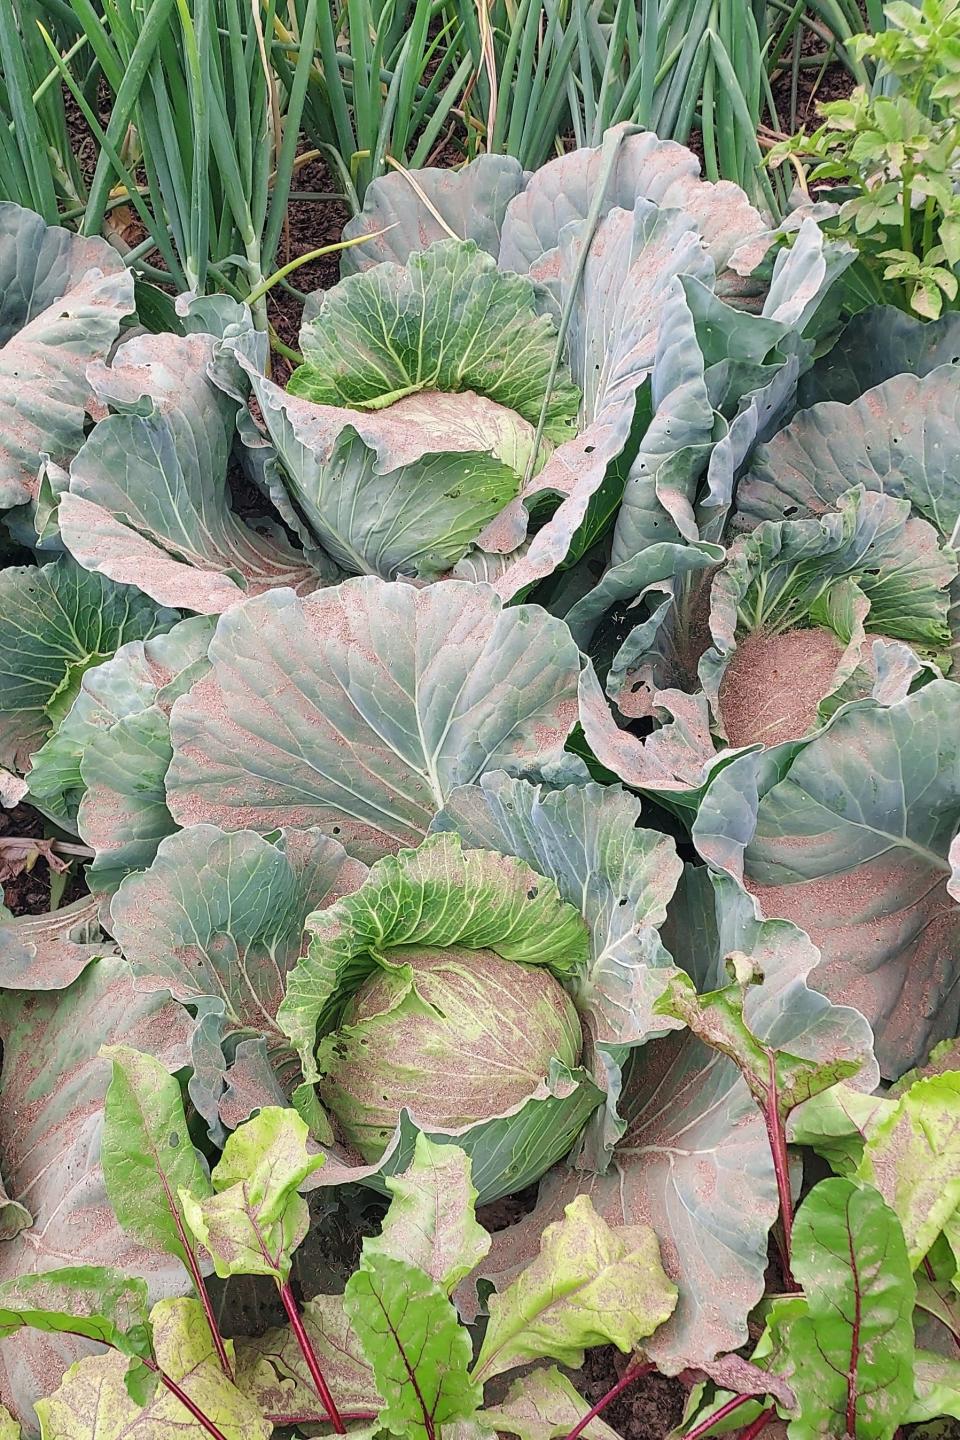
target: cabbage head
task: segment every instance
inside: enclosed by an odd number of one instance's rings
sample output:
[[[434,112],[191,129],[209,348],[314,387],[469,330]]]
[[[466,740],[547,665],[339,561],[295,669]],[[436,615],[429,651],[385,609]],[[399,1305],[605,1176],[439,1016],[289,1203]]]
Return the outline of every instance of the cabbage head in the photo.
[[[396,1148],[403,1119],[435,1138],[452,1138],[472,1156],[474,1181],[484,1201],[530,1185],[571,1149],[603,1095],[582,1065],[583,1033],[573,995],[588,968],[591,935],[581,912],[561,898],[557,886],[519,859],[482,850],[463,850],[456,835],[439,835],[374,865],[360,888],[308,918],[309,951],[291,973],[278,1019],[297,1048],[307,1083],[299,1102],[310,1104],[312,1084],[337,1125],[338,1139],[358,1159],[376,1167]]]
[[[422,1125],[457,1128],[483,1122],[494,1108],[498,1113],[523,1103],[547,1078],[553,1058],[572,1071],[581,1058],[582,1031],[574,1004],[550,971],[504,959],[489,949],[402,947],[391,952],[347,1005],[340,1028],[323,1044],[321,1096],[364,1161],[377,1161],[392,1137],[401,1108],[413,1111]]]

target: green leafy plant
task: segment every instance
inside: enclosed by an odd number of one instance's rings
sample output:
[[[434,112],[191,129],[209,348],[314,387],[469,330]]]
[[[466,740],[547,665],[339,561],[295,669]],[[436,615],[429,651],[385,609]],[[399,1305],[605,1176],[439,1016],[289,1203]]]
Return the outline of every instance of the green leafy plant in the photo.
[[[816,161],[808,177],[828,198],[835,190],[840,201],[839,230],[857,244],[861,260],[850,278],[862,304],[889,299],[931,319],[957,302],[960,255],[960,205],[955,194],[960,147],[956,102],[960,87],[956,56],[960,37],[960,9],[954,0],[923,0],[919,6],[896,2],[885,7],[887,29],[875,35],[859,35],[850,42],[856,54],[876,61],[878,78],[871,93],[860,87],[850,98],[822,105],[824,123],[811,135],[801,134],[774,147],[768,161],[776,166],[789,156]]]
[[[589,1346],[612,1342],[627,1354],[671,1314],[677,1292],[661,1270],[656,1239],[646,1226],[612,1233],[583,1196],[570,1206],[565,1220],[545,1231],[539,1258],[496,1298],[478,1355],[449,1297],[489,1249],[489,1236],[476,1222],[469,1160],[460,1149],[418,1136],[409,1171],[389,1181],[394,1198],[378,1237],[368,1241],[344,1294],[314,1297],[302,1314],[289,1283],[292,1254],[308,1232],[307,1204],[297,1191],[324,1160],[306,1149],[307,1128],[293,1111],[269,1107],[231,1135],[208,1183],[190,1141],[176,1083],[148,1056],[117,1046],[113,1049],[114,1080],[107,1102],[103,1163],[119,1221],[147,1244],[171,1250],[187,1263],[200,1300],[163,1300],[148,1311],[146,1284],[101,1267],[76,1267],[10,1281],[0,1291],[0,1336],[25,1327],[88,1338],[108,1347],[107,1355],[78,1361],[36,1409],[46,1440],[70,1434],[101,1435],[98,1412],[115,1424],[184,1425],[183,1410],[214,1440],[247,1434],[268,1437],[275,1426],[327,1421],[341,1434],[349,1421],[372,1421],[397,1433],[435,1437],[456,1422],[481,1419],[485,1383],[534,1360],[552,1359],[577,1367]],[[198,1261],[206,1253],[221,1276],[266,1274],[275,1280],[289,1318],[289,1333],[233,1344],[220,1337]],[[532,1384],[518,1380],[487,1422],[523,1434],[525,1413],[549,1403],[552,1424],[574,1428],[584,1404],[558,1371],[539,1370]],[[339,1408],[331,1388],[346,1366],[353,1371],[348,1398],[362,1390],[362,1410]],[[291,1345],[306,1368],[312,1395],[292,1369]],[[287,1410],[272,1414],[269,1407],[279,1387]],[[340,1334],[340,1348],[327,1352],[332,1330]],[[331,1359],[330,1385],[322,1368]]]
[[[955,1297],[957,1258],[953,1250],[960,1185],[958,1178],[958,1071],[940,1067],[934,1058],[928,1072],[902,1082],[897,1097],[870,1099],[868,1114],[844,1085],[813,1098],[795,1112],[794,1137],[815,1146],[844,1176],[816,1184],[799,1209],[792,1242],[792,1267],[802,1293],[773,1299],[752,1362],[782,1376],[796,1392],[797,1410],[786,1425],[790,1438],[817,1435],[893,1437],[900,1426],[960,1410],[960,1367],[955,1356],[958,1331]],[[736,1403],[718,1396],[701,1418],[702,1433],[715,1433],[721,1410]],[[738,1424],[764,1413],[755,1402],[739,1403]],[[940,1051],[948,1065],[955,1046]],[[841,1136],[849,1148],[837,1150]],[[861,1129],[854,1117],[863,1114]]]
[[[207,0],[192,9],[163,0],[147,10],[134,6],[124,15],[110,6],[99,16],[91,6],[78,8],[76,19],[113,97],[110,119],[102,128],[94,105],[52,36],[39,24],[53,65],[76,102],[97,144],[97,166],[83,203],[80,229],[86,235],[99,235],[117,198],[130,209],[130,226],[112,224],[113,239],[126,260],[145,279],[195,294],[215,290],[248,299],[256,326],[267,329],[266,292],[275,280],[295,164],[312,46],[316,35],[317,6],[307,8],[303,49],[283,108],[279,103],[280,87],[270,66],[264,30],[270,31],[274,9],[246,11],[232,0]],[[168,329],[177,327],[172,308],[157,291],[143,292],[143,304],[158,307]]]

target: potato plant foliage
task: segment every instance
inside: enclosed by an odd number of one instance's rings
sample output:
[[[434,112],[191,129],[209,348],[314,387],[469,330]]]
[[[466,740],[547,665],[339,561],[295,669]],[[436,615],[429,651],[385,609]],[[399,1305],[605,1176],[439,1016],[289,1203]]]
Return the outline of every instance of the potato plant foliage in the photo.
[[[299,365],[282,385],[248,312],[227,295],[180,301],[177,334],[137,329],[131,281],[107,248],[0,205],[4,395],[0,405],[0,800],[18,810],[0,840],[2,874],[43,864],[84,881],[71,903],[0,926],[0,1436],[77,1440],[328,1433],[438,1440],[611,1438],[576,1386],[587,1350],[613,1344],[629,1360],[623,1386],[654,1367],[687,1383],[686,1435],[785,1422],[788,1436],[892,1439],[902,1426],[960,1414],[960,1050],[960,368],[952,314],[932,323],[878,307],[845,322],[839,281],[855,255],[802,205],[778,230],[731,182],[707,183],[688,150],[626,124],[526,175],[487,155],[460,169],[376,178],[347,230],[341,281],[306,303]],[[376,1211],[346,1284],[316,1276],[313,1227]],[[240,1276],[275,1308],[260,1327],[229,1319]],[[798,1163],[816,1152],[836,1173],[816,1185]],[[504,1227],[487,1206],[525,1191]]]

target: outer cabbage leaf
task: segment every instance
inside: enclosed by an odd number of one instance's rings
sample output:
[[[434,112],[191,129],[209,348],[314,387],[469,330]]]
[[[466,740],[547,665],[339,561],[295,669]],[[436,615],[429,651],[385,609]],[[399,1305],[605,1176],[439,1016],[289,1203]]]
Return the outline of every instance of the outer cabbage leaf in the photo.
[[[76,698],[56,731],[33,756],[28,777],[31,798],[59,822],[74,826],[86,789],[82,771],[87,752],[101,734],[107,734],[116,726],[141,715],[156,699],[157,693],[180,678],[185,689],[202,671],[206,649],[213,631],[212,621],[196,619],[180,622],[165,633],[123,643],[111,658],[83,673]]]
[[[341,253],[341,273],[347,276],[389,259],[405,263],[412,253],[446,237],[472,241],[495,257],[498,253],[504,214],[509,201],[524,188],[525,174],[516,159],[506,156],[482,155],[459,170],[431,168],[418,169],[414,176],[392,172],[373,181],[367,188],[362,211],[345,225],[342,238],[355,241],[362,234],[371,237]]]
[[[113,897],[110,909],[112,931],[136,977],[165,984],[178,1000],[197,1006],[203,1017],[198,1033],[190,1095],[198,1111],[217,1132],[228,1057],[243,1036],[264,1036],[270,1064],[280,1084],[290,1090],[299,1078],[298,1066],[275,1016],[284,994],[286,975],[305,949],[304,924],[307,917],[362,881],[366,867],[348,858],[339,843],[312,830],[283,833],[270,842],[247,830],[228,834],[208,825],[199,825],[164,838],[149,869],[127,876]]]
[[[692,543],[700,538],[693,511],[697,485],[720,429],[706,378],[706,360],[698,341],[696,321],[684,287],[696,282],[678,277],[672,281],[665,298],[650,384],[652,418],[629,469],[611,543],[611,568],[613,572],[654,544],[681,538]],[[622,592],[632,597],[638,591],[629,589]],[[610,588],[610,572],[603,579]]]
[[[170,628],[177,617],[174,611],[161,609],[138,590],[83,571],[71,558],[64,557],[42,567],[12,567],[0,572],[0,763],[24,770],[30,754],[57,728],[76,697],[84,672],[110,658],[125,641],[141,639]]]
[[[824,729],[805,740],[740,756],[714,776],[694,826],[694,843],[709,862],[743,879],[766,913],[791,918],[806,929],[823,956],[817,983],[837,1003],[852,1004],[865,1015],[874,1029],[882,1074],[892,1079],[923,1060],[934,1043],[955,1034],[960,1016],[958,944],[960,913],[946,891],[951,872],[948,854],[960,817],[960,751],[956,732],[960,685],[938,679],[889,705],[866,699],[842,706]]]
[[[210,335],[140,336],[122,346],[111,366],[92,367],[90,377],[99,400],[115,412],[97,425],[71,465],[69,490],[59,498],[58,525],[65,545],[84,567],[123,583],[134,583],[161,603],[204,613],[218,613],[244,596],[282,585],[306,592],[321,584],[321,576],[274,523],[244,523],[230,508],[227,471],[236,430],[237,403],[206,377],[215,342]]]
[[[586,666],[581,676],[579,691],[579,717],[587,743],[598,761],[630,787],[649,792],[686,818],[692,819],[713,776],[725,767],[738,752],[717,752],[713,739],[707,696],[675,689],[655,690],[640,713],[655,717],[659,725],[644,740],[617,724],[592,666]],[[627,708],[628,698],[617,697],[622,709]],[[633,682],[638,691],[644,686],[640,677]]]
[[[170,1293],[187,1282],[180,1265],[141,1248],[119,1229],[107,1199],[99,1159],[104,1099],[111,1067],[99,1057],[100,1044],[117,1040],[151,1053],[171,1072],[188,1064],[194,1020],[162,991],[142,991],[125,962],[115,956],[91,964],[66,990],[43,993],[7,992],[0,997],[0,1030],[4,1051],[0,1098],[0,1147],[7,1184],[34,1216],[34,1225],[13,1242],[0,1246],[0,1281],[79,1263],[107,1264],[145,1278],[153,1293]],[[67,1338],[23,1332],[0,1345],[0,1395],[16,1414],[29,1421],[33,1400],[49,1391],[56,1378],[86,1347]]]
[[[7,919],[0,916],[0,989],[31,990],[58,990],[68,987],[93,959],[112,952],[114,947],[111,941],[102,939],[98,921],[99,902],[95,897],[85,896],[58,911]]]
[[[42,1274],[27,1274],[5,1283],[0,1290],[0,1334],[7,1338],[24,1326],[51,1333],[70,1333],[100,1341],[115,1347],[128,1356],[150,1355],[150,1335],[146,1284],[142,1279],[129,1277],[110,1267],[76,1266],[62,1268]]]
[[[953,458],[960,446],[960,368],[943,364],[921,378],[904,373],[882,383],[848,405],[827,400],[797,415],[793,422],[757,451],[750,471],[737,491],[735,522],[740,528],[751,528],[762,520],[820,515],[836,506],[839,497],[855,485],[909,500],[915,512],[930,522],[948,543],[956,542],[956,528],[960,519],[960,483]]]
[[[583,390],[580,436],[558,447],[517,498],[480,536],[480,547],[489,551],[514,551],[526,537],[530,509],[548,496],[562,500],[554,515],[539,529],[525,555],[497,582],[500,593],[511,597],[551,572],[563,561],[612,465],[625,450],[634,421],[637,393],[650,374],[655,361],[665,293],[679,273],[710,280],[713,268],[691,217],[639,199],[634,210],[612,210],[598,226],[580,276],[581,253],[590,239],[586,222],[563,229],[556,254],[543,262],[553,278],[560,305],[573,295],[573,309],[566,343],[573,377]],[[548,272],[546,268],[533,270],[534,279],[545,280]]]
[[[47,226],[39,215],[6,201],[0,204],[0,400],[0,510],[36,498],[41,457],[45,455],[65,467],[83,442],[85,412],[92,395],[86,375],[87,364],[104,356],[116,338],[123,318],[134,310],[134,279],[112,246],[97,238],[81,238],[57,226]]]
[[[149,866],[160,841],[176,828],[167,806],[164,780],[172,754],[168,720],[173,700],[207,669],[206,653],[213,627],[209,618],[195,617],[178,623],[167,634],[121,647],[114,659],[84,675],[80,694],[60,730],[38,753],[29,777],[43,798],[39,803],[65,825],[74,820],[83,840],[95,849],[95,859],[86,872],[88,885],[99,893],[112,892],[128,872]]]
[[[686,567],[723,556],[708,543],[720,539],[732,497],[735,478],[759,436],[772,433],[792,402],[801,358],[808,347],[797,333],[819,306],[835,275],[847,259],[842,247],[831,245],[812,222],[805,224],[793,246],[778,256],[772,285],[760,316],[725,305],[705,283],[690,274],[675,277],[665,298],[650,385],[651,420],[630,463],[611,540],[610,567],[593,590],[577,602],[567,618],[583,643],[605,611],[617,602],[642,600],[651,587],[677,595]],[[658,572],[673,550],[677,556],[676,573]]]
[[[183,826],[207,820],[228,828],[320,827],[359,853],[376,855],[419,840],[455,785],[470,783],[486,769],[539,770],[559,779],[582,773],[582,765],[562,752],[573,718],[579,655],[564,625],[533,606],[504,610],[489,587],[454,581],[422,590],[360,577],[301,600],[284,590],[243,602],[221,617],[210,651],[211,672],[172,707],[173,758],[166,782],[171,813]]]
[[[670,594],[687,565],[697,564],[697,542],[704,557],[723,558],[706,543],[719,538],[731,500],[735,477],[759,435],[772,431],[794,395],[801,343],[782,313],[799,325],[818,306],[839,262],[813,224],[803,229],[797,243],[778,257],[773,286],[760,316],[737,310],[721,302],[710,288],[692,275],[679,275],[671,283],[664,303],[650,385],[651,418],[629,467],[611,541],[610,566],[598,584],[574,606],[567,619],[583,641],[603,614],[614,603],[641,598],[652,584]],[[677,574],[657,573],[672,550],[677,552]]]
[[[498,270],[493,259],[474,243],[446,240],[411,255],[404,266],[385,264],[348,278],[324,294],[316,314],[301,328],[300,341],[305,363],[292,374],[287,390],[319,404],[378,410],[416,392],[474,392],[512,410],[535,426],[546,403],[545,435],[556,440],[568,438],[580,396],[563,368],[552,378],[558,335],[550,318],[537,314],[534,285],[526,278]]]
[[[415,393],[374,414],[311,403],[279,388],[248,365],[248,373],[281,463],[277,486],[270,491],[277,505],[290,507],[290,518],[303,515],[315,540],[348,572],[379,574],[390,580],[400,574],[430,579],[453,567],[487,523],[516,494],[532,448],[535,428],[515,413],[478,394]]]
[[[480,537],[483,548],[505,550],[515,546],[524,534],[524,509],[548,492],[564,497],[556,515],[536,533],[527,555],[498,582],[502,594],[513,594],[551,571],[585,523],[610,504],[603,491],[624,499],[614,532],[613,566],[631,564],[648,543],[679,538],[716,540],[731,499],[734,477],[753,443],[792,401],[803,345],[789,327],[805,325],[849,256],[847,247],[830,247],[813,223],[778,260],[763,316],[746,316],[716,298],[708,219],[691,209],[673,210],[639,199],[631,210],[612,209],[598,225],[581,281],[577,280],[577,262],[587,237],[587,222],[573,222],[560,232],[557,247],[532,265],[531,275],[551,287],[560,305],[575,291],[568,345],[573,375],[584,391],[581,437],[558,450],[510,508]],[[652,372],[652,419],[634,457],[634,439],[623,465],[610,468],[623,451],[635,419],[639,388]],[[629,571],[615,577],[618,590],[629,594]],[[698,481],[706,471],[706,491],[697,504]]]
[[[730,182],[710,183],[700,180],[700,164],[691,151],[673,141],[662,141],[653,133],[625,123],[607,132],[602,146],[579,148],[539,168],[529,179],[521,195],[510,203],[503,223],[499,258],[501,267],[527,273],[558,246],[565,225],[585,219],[603,175],[604,163],[612,146],[617,151],[606,184],[602,214],[615,207],[632,211],[637,198],[652,201],[661,207],[683,209],[694,218],[718,270],[730,261],[739,276],[752,273],[771,243],[761,216],[749,203],[744,192]]]
[[[851,319],[834,345],[800,381],[799,402],[804,409],[823,401],[852,402],[873,387],[904,373],[922,377],[943,364],[960,364],[960,314],[950,310],[935,321],[925,321],[896,307],[879,305],[860,312]]]

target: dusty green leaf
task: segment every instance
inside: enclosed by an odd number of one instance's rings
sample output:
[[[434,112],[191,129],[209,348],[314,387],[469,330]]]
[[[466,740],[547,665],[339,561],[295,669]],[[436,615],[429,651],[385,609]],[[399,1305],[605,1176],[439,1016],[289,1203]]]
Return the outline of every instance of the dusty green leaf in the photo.
[[[185,1435],[198,1440],[207,1432],[192,1418],[180,1399],[159,1384],[142,1407],[129,1397],[124,1381],[127,1361],[118,1354],[110,1353],[81,1360],[66,1373],[57,1391],[36,1403],[42,1440],[118,1440],[132,1434],[139,1440],[180,1440]],[[200,1303],[190,1300],[159,1301],[151,1313],[157,1362],[228,1440],[269,1440],[273,1427],[254,1403],[232,1384],[220,1368]]]
[[[211,671],[174,705],[170,721],[174,755],[166,783],[171,812],[181,826],[207,821],[229,829],[321,828],[363,859],[420,842],[450,791],[490,768],[560,770],[571,765],[563,750],[571,727],[580,656],[564,624],[537,607],[503,608],[490,587],[454,581],[421,589],[362,576],[301,599],[284,589],[242,602],[221,617],[210,649]]]
[[[889,1440],[910,1411],[914,1393],[913,1334],[912,1317],[915,1287],[899,1222],[875,1189],[841,1178],[822,1181],[800,1206],[793,1232],[793,1270],[806,1296],[806,1311],[790,1321],[785,1337],[793,1364],[790,1382],[797,1396],[800,1415],[789,1423],[790,1440],[827,1435],[855,1435],[863,1440]]]
[[[42,454],[50,455],[57,464],[66,465],[83,442],[85,411],[92,394],[86,375],[87,364],[105,355],[115,340],[123,319],[134,310],[134,278],[113,247],[98,237],[80,237],[61,227],[47,225],[39,215],[10,202],[0,204],[0,391],[0,508],[16,505],[36,496],[37,477]]]
[[[936,322],[925,322],[891,305],[875,305],[854,316],[848,323],[834,346],[802,377],[799,387],[799,404],[805,410],[824,400],[850,403],[872,388],[897,375],[906,374],[923,376],[944,363],[955,363],[960,351],[960,315],[949,311]]]
[[[308,1126],[294,1110],[274,1106],[265,1108],[228,1136],[221,1159],[211,1175],[214,1194],[208,1188],[193,1192],[181,1187],[179,1194],[189,1228],[212,1257],[217,1274],[223,1278],[236,1274],[263,1274],[285,1281],[290,1273],[292,1252],[307,1234],[308,1222],[307,1208],[296,1188],[324,1163],[324,1156],[307,1152]]]
[[[509,1287],[490,1299],[490,1318],[474,1372],[482,1382],[536,1358],[553,1358],[573,1367],[581,1365],[585,1349],[610,1342],[628,1354],[672,1314],[678,1291],[662,1270],[657,1237],[648,1226],[636,1225],[613,1229],[597,1214],[589,1197],[581,1194],[565,1208],[565,1218],[544,1230],[539,1255]]]
[[[177,1256],[186,1266],[192,1247],[178,1194],[184,1187],[201,1196],[212,1193],[205,1168],[189,1136],[179,1084],[152,1056],[124,1045],[104,1046],[101,1053],[113,1063],[113,1077],[106,1097],[101,1159],[108,1194],[119,1223],[146,1246]]]
[[[69,490],[60,498],[57,519],[64,545],[84,567],[119,582],[135,584],[160,603],[206,614],[218,613],[243,597],[280,585],[309,592],[323,579],[279,527],[266,520],[250,524],[233,513],[227,475],[236,431],[237,403],[207,377],[216,340],[209,334],[135,336],[120,348],[110,366],[91,367],[89,376],[100,400],[114,412],[96,426],[71,465]]]
[[[103,1043],[122,1043],[149,1053],[171,1073],[188,1065],[194,1020],[163,991],[143,991],[121,957],[109,957],[91,962],[67,989],[29,992],[0,991],[0,1038],[4,1050],[0,1091],[0,1144],[5,1182],[35,1218],[28,1242],[0,1243],[0,1283],[72,1265],[111,1266],[145,1279],[153,1295],[176,1293],[190,1283],[178,1259],[145,1247],[118,1225],[106,1191],[100,1160],[104,1102],[112,1067],[98,1054]],[[36,1396],[50,1392],[65,1368],[86,1351],[84,1343],[62,1334],[23,1330],[0,1343],[0,1393],[20,1416],[29,1416]]]
[[[162,609],[137,590],[86,572],[68,555],[43,566],[10,567],[0,572],[0,763],[24,770],[30,756],[60,724],[79,692],[84,672],[110,658],[123,643],[169,629],[177,617],[175,611]]]
[[[500,1404],[484,1409],[483,1416],[497,1432],[515,1435],[521,1440],[551,1440],[569,1434],[582,1419],[590,1407],[565,1376],[554,1366],[539,1368],[513,1381]],[[620,1440],[615,1431],[599,1417],[595,1417],[581,1433],[589,1440]]]
[[[765,914],[780,916],[806,930],[821,955],[816,984],[831,1000],[860,1010],[873,1028],[882,1075],[892,1079],[924,1060],[934,1044],[957,1033],[960,999],[954,960],[960,929],[960,910],[947,893],[951,872],[948,856],[960,819],[960,757],[955,730],[960,685],[940,678],[888,703],[869,698],[842,705],[825,728],[805,739],[764,752],[740,754],[713,776],[692,831],[701,854],[714,866],[743,878]],[[904,1003],[904,995],[923,996],[922,1003]]]
[[[379,1236],[365,1241],[364,1254],[384,1254],[404,1261],[428,1274],[449,1295],[463,1278],[473,1270],[490,1249],[490,1236],[475,1220],[477,1192],[471,1181],[471,1163],[469,1157],[455,1145],[436,1144],[422,1133],[417,1136],[414,1160],[406,1172],[388,1178],[386,1184],[393,1198]]]
[[[382,1424],[401,1435],[427,1436],[427,1419],[436,1429],[473,1417],[482,1400],[482,1387],[466,1373],[471,1359],[470,1334],[460,1323],[455,1309],[441,1288],[419,1269],[391,1256],[376,1254],[363,1257],[360,1269],[348,1280],[343,1305],[372,1367],[384,1403],[379,1415]]]
[[[21,990],[54,990],[68,987],[93,960],[113,951],[115,947],[110,940],[102,938],[98,920],[99,902],[91,896],[85,895],[73,903],[55,911],[6,919],[0,915],[0,987]]]
[[[327,1416],[318,1397],[302,1351],[289,1325],[273,1329],[254,1339],[237,1341],[237,1386],[271,1416],[316,1416],[318,1423],[326,1424]],[[379,1410],[382,1401],[376,1387],[373,1372],[347,1316],[342,1295],[319,1295],[302,1306],[302,1320],[323,1374],[341,1411]]]
[[[54,1333],[68,1333],[99,1341],[131,1356],[150,1356],[151,1336],[148,1316],[147,1287],[143,1280],[106,1267],[78,1266],[21,1276],[0,1285],[0,1338],[5,1338],[23,1327]]]
[[[771,1066],[775,1067],[777,1107],[783,1119],[798,1105],[856,1073],[860,1067],[855,1060],[835,1058],[806,1059],[779,1048],[759,1041],[744,1018],[744,1008],[750,997],[750,987],[762,985],[764,976],[755,969],[754,962],[741,952],[734,952],[727,960],[728,971],[735,970],[731,985],[699,995],[693,981],[683,973],[673,976],[666,994],[656,1003],[655,1012],[683,1021],[687,1028],[707,1045],[730,1058],[738,1066],[758,1104],[767,1105],[771,1089]]]
[[[934,1352],[918,1349],[914,1357],[914,1399],[905,1418],[906,1423],[913,1424],[946,1416],[960,1420],[960,1361]]]
[[[418,170],[416,190],[400,172],[389,170],[367,186],[362,211],[348,221],[343,231],[343,239],[367,238],[341,253],[341,273],[345,275],[363,271],[385,260],[405,262],[413,252],[422,250],[450,234],[473,241],[493,256],[498,252],[505,211],[510,201],[523,189],[527,176],[515,157],[483,154],[459,169],[428,167]]]
[[[305,948],[305,918],[363,879],[366,867],[348,858],[338,842],[314,830],[281,832],[269,840],[249,831],[227,833],[208,825],[198,825],[164,838],[150,867],[126,878],[111,901],[111,929],[136,975],[146,981],[163,982],[179,1001],[204,1007],[199,1036],[207,1063],[197,1054],[189,1089],[191,1102],[216,1131],[228,1060],[223,1048],[240,1036],[263,1036],[280,1095],[299,1080],[299,1066],[276,1019],[288,972]]]
[[[960,1203],[960,1072],[954,1071],[919,1079],[897,1102],[896,1107],[882,1118],[869,1135],[857,1176],[875,1186],[901,1222],[912,1268],[916,1268]]]

